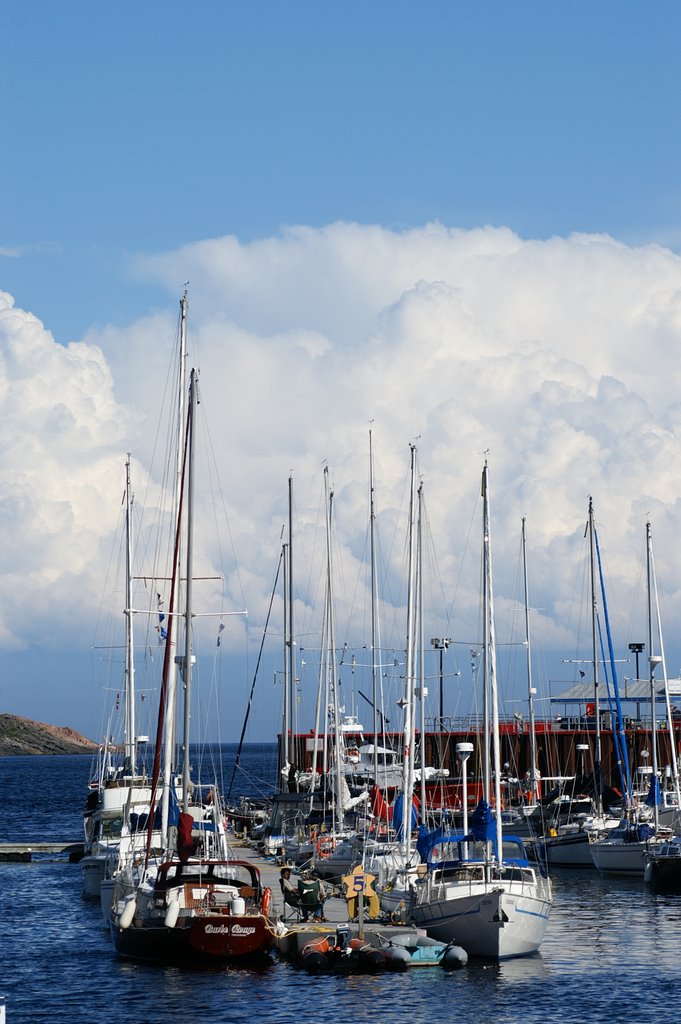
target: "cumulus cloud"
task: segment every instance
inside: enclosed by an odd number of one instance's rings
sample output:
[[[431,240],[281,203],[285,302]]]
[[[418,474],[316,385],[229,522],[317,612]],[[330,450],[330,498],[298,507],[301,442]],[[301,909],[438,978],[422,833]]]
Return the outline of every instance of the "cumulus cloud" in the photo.
[[[201,387],[228,507],[231,537],[242,572],[229,578],[230,602],[249,605],[252,643],[263,623],[285,514],[287,476],[296,482],[298,621],[312,636],[320,620],[322,573],[310,565],[322,559],[318,515],[323,464],[330,465],[337,525],[338,629],[355,646],[367,642],[368,423],[373,420],[378,520],[383,555],[385,643],[399,649],[403,627],[403,576],[408,446],[416,437],[438,582],[429,597],[427,634],[472,637],[476,630],[478,526],[471,524],[484,454],[488,452],[492,479],[495,567],[502,615],[515,604],[520,517],[527,517],[537,632],[556,650],[570,643],[567,610],[582,549],[588,496],[593,494],[622,643],[626,644],[647,516],[652,516],[666,617],[671,626],[681,612],[681,557],[674,543],[681,503],[680,413],[681,260],[660,246],[628,246],[604,235],[525,240],[505,228],[451,229],[435,224],[403,232],[343,222],[319,229],[297,227],[247,245],[232,237],[197,242],[172,252],[136,258],[135,271],[179,296],[177,282],[190,281],[190,355],[202,368]],[[0,393],[3,411],[2,528],[17,579],[26,571],[47,604],[70,600],[77,586],[93,592],[114,510],[107,508],[113,474],[119,492],[121,453],[131,448],[142,466],[152,465],[157,415],[175,332],[175,309],[152,314],[124,329],[92,329],[80,345],[59,346],[38,321],[5,299],[0,314]],[[24,600],[3,607],[0,642],[28,642],[36,590],[26,587]]]
[[[96,580],[102,541],[112,529],[117,510],[110,502],[109,478],[135,418],[114,400],[112,378],[101,350],[81,342],[61,347],[35,316],[14,307],[11,296],[0,293],[0,534],[3,557],[3,594],[0,600],[0,636],[5,647],[25,647],[37,638],[55,644],[65,628],[70,635],[73,621],[98,599]]]

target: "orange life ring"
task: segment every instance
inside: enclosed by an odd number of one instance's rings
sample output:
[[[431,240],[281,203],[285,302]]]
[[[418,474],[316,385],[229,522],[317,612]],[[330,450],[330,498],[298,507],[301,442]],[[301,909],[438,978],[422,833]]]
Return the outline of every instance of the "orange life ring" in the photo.
[[[261,905],[262,913],[265,917],[269,917],[271,909],[272,899],[272,891],[270,887],[266,887],[263,893]]]
[[[329,857],[335,846],[335,841],[330,837],[326,836],[322,836],[317,840],[315,848],[317,856],[322,859]]]

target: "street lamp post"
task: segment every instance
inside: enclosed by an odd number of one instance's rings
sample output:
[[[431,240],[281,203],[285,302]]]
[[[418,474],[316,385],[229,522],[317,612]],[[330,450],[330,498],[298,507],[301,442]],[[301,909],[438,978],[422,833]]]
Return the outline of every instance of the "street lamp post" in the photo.
[[[444,651],[448,648],[451,643],[451,638],[431,638],[431,644],[435,650],[439,650],[439,712],[440,730],[443,730],[444,712],[444,697],[443,688],[444,670],[443,659]]]
[[[633,642],[628,644],[630,652],[634,653],[635,657],[636,671],[636,680],[640,679],[639,678],[639,656],[645,648],[645,643],[636,642],[636,643]]]
[[[580,766],[581,776],[584,777],[586,773],[585,768],[585,756],[589,749],[588,744],[577,744],[575,748],[577,753],[580,755]]]
[[[456,743],[455,751],[461,763],[462,777],[462,812],[463,810],[462,825],[464,837],[468,832],[468,808],[467,785],[467,762],[474,749],[473,744],[469,742]]]

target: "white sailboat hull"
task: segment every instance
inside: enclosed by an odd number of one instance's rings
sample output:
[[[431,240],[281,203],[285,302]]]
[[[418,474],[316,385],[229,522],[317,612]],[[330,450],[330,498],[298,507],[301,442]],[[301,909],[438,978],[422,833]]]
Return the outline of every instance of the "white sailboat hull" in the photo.
[[[591,842],[591,856],[596,867],[602,874],[638,877],[643,877],[645,868],[644,855],[650,844],[645,842],[633,841],[635,842],[610,841],[606,840]]]
[[[548,923],[551,903],[551,890],[549,880],[542,880],[542,884],[532,888],[522,883],[505,883],[495,882],[461,886],[446,886],[441,898],[432,898],[413,908],[412,919],[417,926],[425,928],[429,936],[441,942],[458,944],[471,956],[499,960],[528,955],[537,951],[542,943]]]
[[[534,844],[537,860],[549,867],[585,868],[593,869],[595,865],[592,857],[588,833],[584,832],[575,832],[537,840]]]

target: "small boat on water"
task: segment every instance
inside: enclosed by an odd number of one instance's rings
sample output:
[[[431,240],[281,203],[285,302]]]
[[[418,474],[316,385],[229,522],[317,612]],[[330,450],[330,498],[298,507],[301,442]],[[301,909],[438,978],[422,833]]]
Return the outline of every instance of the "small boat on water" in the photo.
[[[671,892],[681,892],[681,836],[677,835],[645,850],[643,854],[644,870],[644,880],[657,888]]]
[[[646,852],[656,846],[664,836],[663,830],[656,830],[651,823],[632,821],[625,818],[617,827],[591,839],[590,846],[592,857],[597,870],[603,874],[621,876],[644,877],[644,859]],[[665,830],[667,838],[671,838],[671,830]]]
[[[149,875],[130,897],[120,899],[114,905],[112,917],[112,934],[116,952],[127,957],[181,963],[198,961],[227,960],[264,957],[272,946],[275,933],[269,915],[271,911],[271,890],[262,887],[258,869],[246,860],[191,860],[184,862],[173,861],[162,864],[155,875]]]
[[[299,959],[300,965],[310,973],[336,972],[341,973],[378,973],[388,968],[388,958],[383,950],[359,937],[351,938],[350,929],[346,926],[339,926],[334,934],[324,935],[307,943],[301,951]]]
[[[418,931],[408,931],[381,937],[381,948],[387,958],[389,970],[405,970],[412,967],[440,966],[446,969],[457,969],[466,965],[468,961],[468,955],[463,948],[452,943],[441,943]]]

